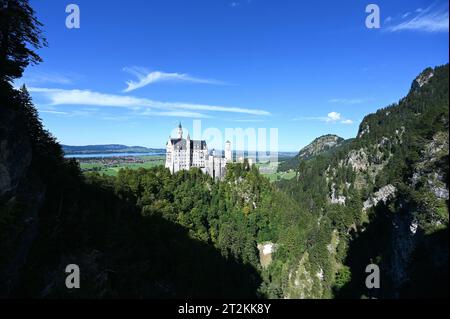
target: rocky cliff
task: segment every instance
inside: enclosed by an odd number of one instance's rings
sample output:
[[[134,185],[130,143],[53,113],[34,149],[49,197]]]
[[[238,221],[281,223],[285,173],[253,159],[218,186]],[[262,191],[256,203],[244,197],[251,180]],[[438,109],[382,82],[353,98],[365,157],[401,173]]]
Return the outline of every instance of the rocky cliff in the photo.
[[[9,105],[0,107],[0,234],[2,251],[0,255],[0,283],[0,296],[8,296],[15,287],[21,270],[26,261],[31,245],[36,237],[39,220],[38,212],[42,205],[45,193],[45,186],[39,177],[30,169],[32,162],[32,142],[28,134],[23,114],[18,111],[18,106],[12,98]]]

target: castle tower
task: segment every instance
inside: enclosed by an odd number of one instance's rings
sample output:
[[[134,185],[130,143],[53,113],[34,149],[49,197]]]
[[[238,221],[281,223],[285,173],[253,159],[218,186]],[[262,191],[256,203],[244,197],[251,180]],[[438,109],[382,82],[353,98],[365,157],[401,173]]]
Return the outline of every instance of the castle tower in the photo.
[[[210,175],[214,180],[215,178],[215,149],[213,149],[212,152],[212,156],[210,156],[211,160],[210,158],[210,164],[209,162],[211,170],[210,171]]]
[[[173,146],[171,140],[171,136],[169,135],[168,141],[166,145],[166,160],[165,167],[169,169],[172,174],[174,170],[174,153]]]
[[[180,121],[178,128],[178,138],[181,139],[182,139],[183,133],[183,131],[182,126]]]
[[[186,140],[186,167],[188,170],[191,166],[191,142],[189,132],[188,133]]]
[[[231,143],[228,139],[225,143],[225,159],[226,163],[231,162],[233,162],[233,159],[231,147]]]

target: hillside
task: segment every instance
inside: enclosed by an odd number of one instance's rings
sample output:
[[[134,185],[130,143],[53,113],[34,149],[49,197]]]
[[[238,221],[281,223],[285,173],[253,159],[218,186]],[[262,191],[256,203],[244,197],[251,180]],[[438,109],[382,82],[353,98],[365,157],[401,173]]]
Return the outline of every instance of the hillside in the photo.
[[[409,94],[398,103],[387,107],[365,117],[360,126],[357,138],[334,149],[332,153],[324,154],[300,163],[297,180],[281,182],[279,186],[296,199],[297,203],[312,214],[317,221],[317,226],[310,231],[310,238],[315,238],[310,247],[295,257],[292,253],[279,260],[282,265],[295,264],[280,273],[281,278],[291,278],[287,284],[279,283],[283,291],[293,297],[320,297],[329,296],[358,298],[365,297],[387,298],[448,296],[448,170],[449,166],[448,131],[448,64],[434,69],[428,68],[414,80]],[[369,291],[364,285],[366,265],[375,263],[380,267],[383,285],[380,290]],[[306,279],[310,285],[303,284]]]

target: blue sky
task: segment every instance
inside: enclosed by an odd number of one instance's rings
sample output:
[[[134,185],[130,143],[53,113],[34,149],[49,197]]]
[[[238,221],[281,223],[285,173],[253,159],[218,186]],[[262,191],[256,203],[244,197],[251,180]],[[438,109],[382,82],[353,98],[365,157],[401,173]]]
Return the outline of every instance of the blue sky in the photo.
[[[346,138],[355,137],[360,122],[365,115],[398,100],[407,93],[414,77],[426,67],[448,63],[448,1],[386,1],[208,0],[132,0],[126,1],[74,0],[82,12],[80,29],[68,29],[65,25],[67,1],[31,1],[44,27],[49,46],[39,51],[45,62],[28,68],[18,84],[27,83],[46,127],[64,144],[76,145],[117,143],[153,147],[164,147],[169,134],[180,121],[190,130],[194,119],[202,119],[202,128],[278,128],[280,151],[296,151],[320,135],[332,133]],[[366,7],[370,2],[380,6],[381,29],[369,29],[365,27]]]

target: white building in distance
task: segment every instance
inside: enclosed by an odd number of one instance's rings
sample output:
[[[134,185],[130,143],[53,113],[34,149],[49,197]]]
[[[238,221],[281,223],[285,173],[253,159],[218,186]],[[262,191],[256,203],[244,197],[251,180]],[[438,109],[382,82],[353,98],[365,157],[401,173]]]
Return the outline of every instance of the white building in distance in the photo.
[[[165,167],[169,169],[172,174],[177,172],[180,170],[188,170],[192,167],[200,168],[203,172],[208,174],[215,179],[221,179],[225,176],[226,164],[233,161],[233,157],[231,147],[231,142],[227,141],[225,144],[225,157],[220,156],[216,156],[214,148],[210,153],[205,140],[191,140],[189,134],[184,140],[183,135],[183,129],[180,122],[178,127],[177,138],[170,137],[166,145],[166,160]]]

